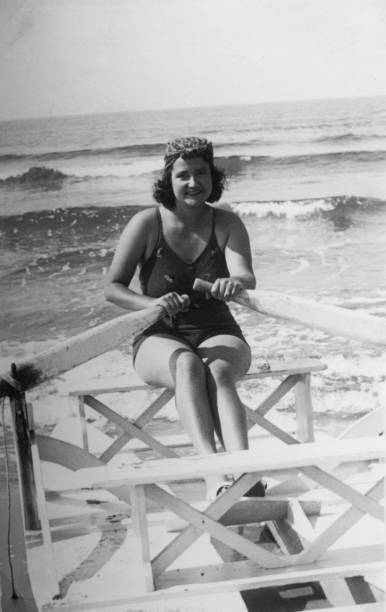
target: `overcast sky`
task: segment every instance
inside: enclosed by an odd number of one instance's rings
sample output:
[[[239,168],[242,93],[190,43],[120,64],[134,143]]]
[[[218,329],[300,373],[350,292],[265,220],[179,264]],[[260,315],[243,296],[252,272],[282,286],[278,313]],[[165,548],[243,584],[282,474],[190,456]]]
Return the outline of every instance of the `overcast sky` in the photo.
[[[0,0],[0,118],[43,116],[148,109],[168,108],[311,98],[374,95],[386,95],[386,0]]]

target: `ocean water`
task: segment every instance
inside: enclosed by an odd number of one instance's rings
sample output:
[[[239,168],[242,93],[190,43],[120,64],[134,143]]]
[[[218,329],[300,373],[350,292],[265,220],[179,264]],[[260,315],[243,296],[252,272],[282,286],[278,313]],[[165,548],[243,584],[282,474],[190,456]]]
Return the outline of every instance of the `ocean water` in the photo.
[[[178,135],[200,134],[214,141],[217,164],[226,170],[230,181],[220,205],[230,207],[243,218],[250,234],[258,288],[288,293],[386,317],[386,98],[296,102],[163,111],[131,112],[118,114],[0,122],[0,215],[1,295],[0,356],[4,364],[121,314],[119,309],[103,301],[103,280],[120,233],[131,216],[142,207],[152,206],[151,186],[161,167],[165,141]],[[234,311],[252,345],[255,358],[320,357],[328,366],[327,372],[315,378],[315,407],[320,416],[333,413],[348,419],[376,407],[385,378],[385,352],[382,348],[266,318],[236,306]]]

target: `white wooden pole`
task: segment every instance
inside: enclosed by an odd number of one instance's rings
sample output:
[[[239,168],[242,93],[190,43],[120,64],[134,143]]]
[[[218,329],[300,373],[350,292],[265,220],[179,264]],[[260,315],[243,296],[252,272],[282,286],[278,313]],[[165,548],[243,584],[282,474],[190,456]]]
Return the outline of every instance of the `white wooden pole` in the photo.
[[[248,290],[241,293],[234,301],[246,307],[268,316],[287,320],[332,334],[377,344],[386,345],[386,319],[365,313],[361,313],[340,307],[323,304],[315,301],[279,293],[259,290]],[[197,278],[193,288],[200,291],[210,292],[212,284]]]
[[[35,354],[21,362],[15,364],[14,370],[16,378],[24,390],[30,389],[44,381],[81,364],[128,341],[161,318],[166,314],[164,309],[160,306],[155,306],[120,316],[70,338],[45,351]],[[0,375],[0,395],[7,394],[5,387],[8,385],[9,374]]]

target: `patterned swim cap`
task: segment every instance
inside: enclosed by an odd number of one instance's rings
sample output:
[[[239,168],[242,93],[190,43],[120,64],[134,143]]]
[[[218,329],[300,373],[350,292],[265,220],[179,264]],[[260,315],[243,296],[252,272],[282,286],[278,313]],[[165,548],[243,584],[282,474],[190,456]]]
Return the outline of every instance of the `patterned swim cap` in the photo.
[[[170,168],[179,157],[185,159],[195,157],[201,157],[209,163],[213,163],[213,144],[204,138],[196,137],[184,137],[182,138],[178,138],[167,143],[164,158],[165,164],[165,168]]]

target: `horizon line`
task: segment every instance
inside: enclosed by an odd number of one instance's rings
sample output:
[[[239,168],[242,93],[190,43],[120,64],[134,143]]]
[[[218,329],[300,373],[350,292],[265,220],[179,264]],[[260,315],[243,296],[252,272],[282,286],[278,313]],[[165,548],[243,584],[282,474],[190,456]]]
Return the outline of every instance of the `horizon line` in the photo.
[[[87,113],[87,112],[63,114],[23,116],[16,117],[0,118],[0,122],[39,120],[55,119],[75,117],[88,117],[102,115],[108,115],[132,113],[153,112],[165,112],[216,108],[242,106],[252,106],[272,104],[281,104],[324,101],[345,100],[367,99],[374,98],[386,98],[386,93],[379,94],[348,96],[319,97],[313,98],[292,98],[280,100],[270,100],[255,102],[241,102],[217,104],[210,104],[195,106],[167,107],[160,107],[136,108],[121,110],[113,110],[99,111]]]

